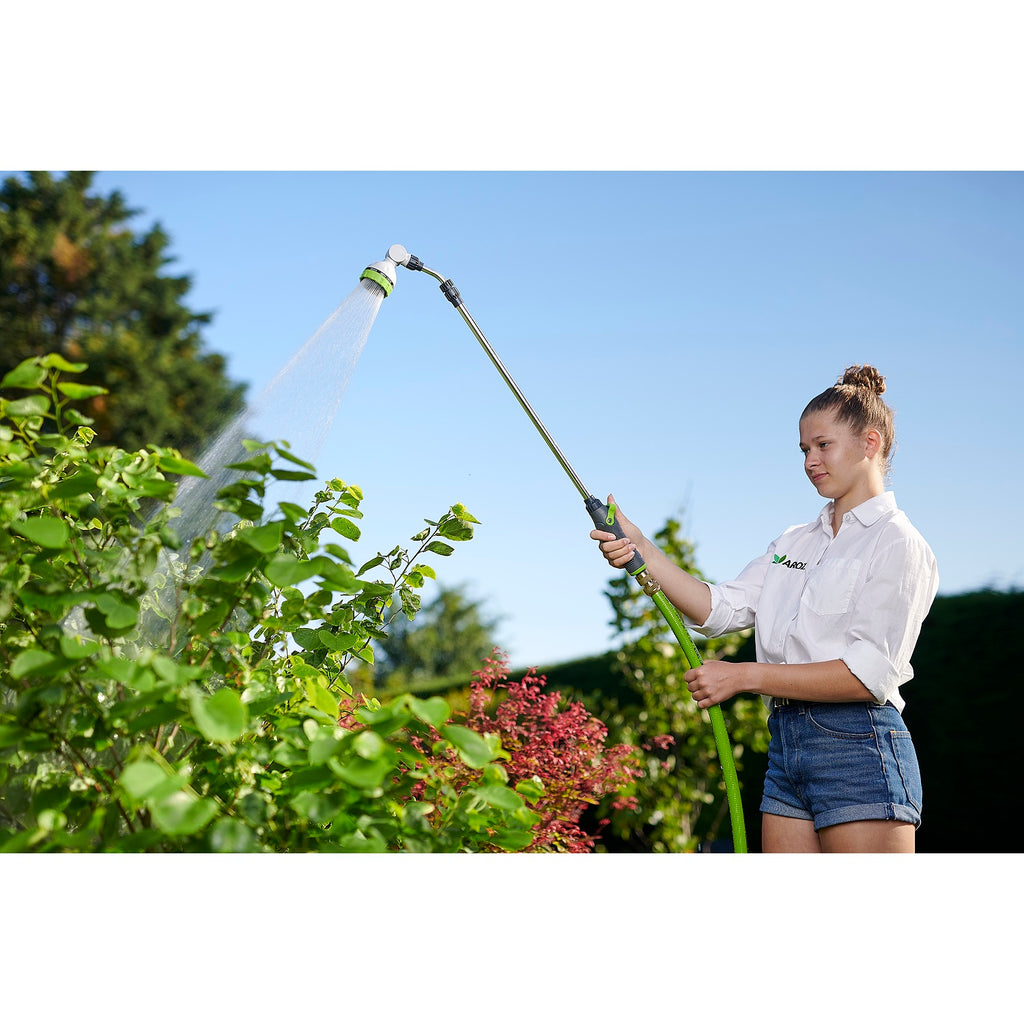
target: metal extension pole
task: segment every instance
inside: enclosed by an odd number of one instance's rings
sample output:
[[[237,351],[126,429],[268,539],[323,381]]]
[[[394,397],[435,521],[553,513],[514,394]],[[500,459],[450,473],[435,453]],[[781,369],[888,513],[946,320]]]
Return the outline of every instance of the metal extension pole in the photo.
[[[419,269],[441,282],[441,290],[460,314],[550,449],[583,498],[587,500],[591,495],[535,411],[522,391],[465,306],[457,289],[452,282],[429,268],[424,266]]]

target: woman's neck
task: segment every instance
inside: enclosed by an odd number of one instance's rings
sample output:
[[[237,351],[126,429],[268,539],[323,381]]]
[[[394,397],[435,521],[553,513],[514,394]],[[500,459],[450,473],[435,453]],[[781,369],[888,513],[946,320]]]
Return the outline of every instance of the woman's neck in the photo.
[[[861,486],[854,488],[837,498],[833,502],[832,524],[833,536],[837,535],[845,515],[852,510],[872,498],[884,493],[884,482],[879,478],[867,481]]]

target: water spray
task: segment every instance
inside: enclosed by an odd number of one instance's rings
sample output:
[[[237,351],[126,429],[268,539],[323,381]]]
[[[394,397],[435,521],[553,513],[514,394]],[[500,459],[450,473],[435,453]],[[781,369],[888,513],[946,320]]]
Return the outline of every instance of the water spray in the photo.
[[[359,277],[379,285],[388,297],[397,282],[397,268],[401,266],[428,274],[440,283],[440,290],[459,313],[584,500],[585,508],[597,528],[623,539],[625,535],[615,516],[615,505],[606,505],[586,488],[469,312],[453,282],[430,268],[398,243],[389,248],[384,259],[368,266]],[[747,853],[745,830],[739,785],[731,747],[721,707],[717,705],[707,709],[725,782],[732,829],[734,853]],[[691,670],[702,664],[702,659],[677,610],[664,594],[658,581],[652,577],[639,552],[635,551],[625,570],[652,600],[661,612],[679,643],[682,655]]]

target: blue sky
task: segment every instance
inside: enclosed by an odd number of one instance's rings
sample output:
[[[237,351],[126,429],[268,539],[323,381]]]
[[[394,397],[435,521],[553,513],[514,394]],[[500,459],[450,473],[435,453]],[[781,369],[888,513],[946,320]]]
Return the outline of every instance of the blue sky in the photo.
[[[1012,528],[1022,497],[1018,390],[1024,364],[1024,175],[980,172],[141,172],[98,173],[98,191],[122,190],[143,227],[159,220],[172,239],[170,272],[192,275],[191,306],[216,314],[204,337],[255,397],[355,287],[361,270],[398,241],[456,284],[473,315],[586,485],[601,497],[612,490],[628,515],[649,532],[680,511],[704,573],[716,581],[732,577],[786,526],[814,518],[822,502],[802,474],[796,434],[799,411],[850,363],[873,362],[887,376],[898,431],[892,489],[939,558],[941,593],[1024,585],[1024,554]],[[354,554],[400,543],[453,502],[463,502],[481,521],[476,538],[436,565],[442,583],[464,585],[500,622],[498,636],[515,664],[546,664],[612,647],[604,588],[611,574],[588,537],[589,523],[577,494],[433,278],[402,270],[394,293],[383,303],[317,464],[322,476],[340,476],[364,489],[364,536]],[[302,455],[302,408],[295,408],[293,443]]]

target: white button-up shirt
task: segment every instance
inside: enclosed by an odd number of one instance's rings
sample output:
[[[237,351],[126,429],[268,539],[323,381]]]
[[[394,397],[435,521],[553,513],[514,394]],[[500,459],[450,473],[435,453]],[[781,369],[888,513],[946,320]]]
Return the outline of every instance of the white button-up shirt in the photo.
[[[866,501],[845,515],[838,533],[833,538],[831,501],[813,523],[790,527],[731,582],[711,585],[711,612],[703,625],[692,628],[710,638],[754,626],[757,661],[777,664],[801,664],[842,659],[879,703],[891,702],[900,711],[906,706],[898,687],[913,676],[910,658],[938,587],[937,565],[929,546],[898,506],[891,491]]]

